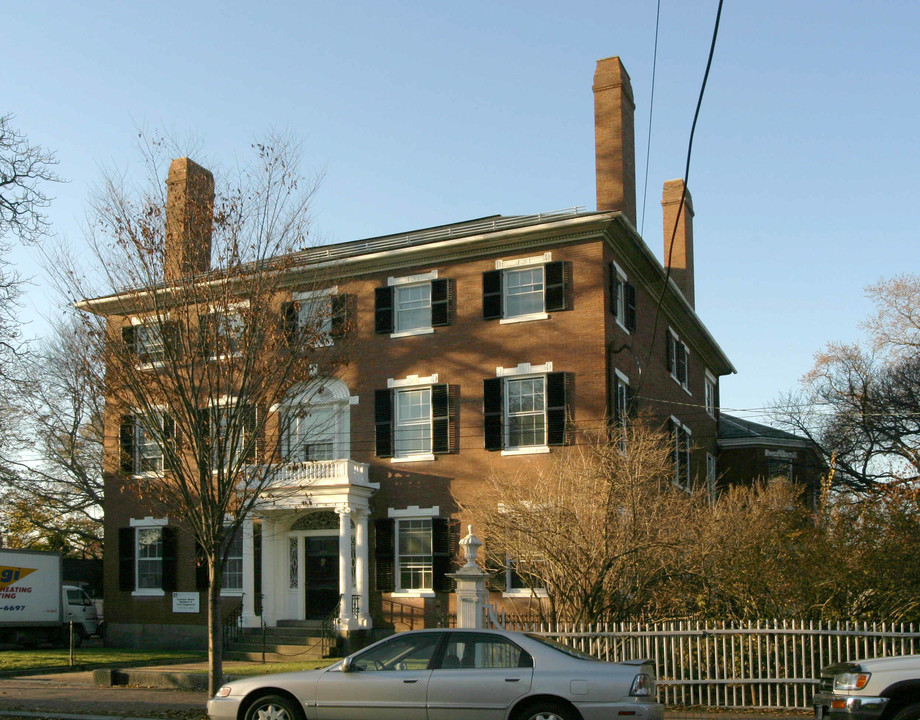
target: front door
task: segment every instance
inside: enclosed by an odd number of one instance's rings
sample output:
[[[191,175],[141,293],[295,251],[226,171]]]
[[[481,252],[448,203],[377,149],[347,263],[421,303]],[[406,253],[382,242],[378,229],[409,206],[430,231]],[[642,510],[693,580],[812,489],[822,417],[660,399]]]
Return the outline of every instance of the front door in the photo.
[[[305,619],[317,619],[326,617],[335,609],[339,598],[339,540],[337,536],[305,536],[304,541],[304,585]]]

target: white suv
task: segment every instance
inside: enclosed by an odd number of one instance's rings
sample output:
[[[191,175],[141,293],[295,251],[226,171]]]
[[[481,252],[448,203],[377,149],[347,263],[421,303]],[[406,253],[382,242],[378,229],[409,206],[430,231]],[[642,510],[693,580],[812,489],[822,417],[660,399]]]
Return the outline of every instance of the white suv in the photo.
[[[840,720],[851,718],[855,720],[920,720],[920,655],[878,658],[837,664],[822,669],[819,688],[813,699],[816,720],[823,720],[827,716]]]

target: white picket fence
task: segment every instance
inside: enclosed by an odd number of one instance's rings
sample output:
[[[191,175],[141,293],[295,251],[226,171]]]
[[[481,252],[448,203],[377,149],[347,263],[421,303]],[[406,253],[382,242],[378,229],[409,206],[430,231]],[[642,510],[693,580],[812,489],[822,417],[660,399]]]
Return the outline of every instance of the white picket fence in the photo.
[[[820,668],[834,663],[872,657],[920,653],[920,634],[913,626],[879,623],[830,623],[791,621],[762,621],[746,625],[719,623],[677,622],[652,624],[610,623],[588,626],[527,624],[492,616],[503,627],[533,633],[559,641],[599,658],[611,661],[649,657],[657,664],[659,701],[668,706],[750,709],[808,709],[818,680]]]

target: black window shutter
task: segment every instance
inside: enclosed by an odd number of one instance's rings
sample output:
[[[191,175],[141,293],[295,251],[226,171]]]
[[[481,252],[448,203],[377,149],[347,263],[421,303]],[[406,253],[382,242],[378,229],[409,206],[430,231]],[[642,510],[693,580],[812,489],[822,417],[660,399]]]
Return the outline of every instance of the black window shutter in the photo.
[[[682,345],[683,350],[684,370],[683,382],[689,386],[690,374],[690,362],[689,351],[686,345]]]
[[[501,450],[503,446],[504,409],[503,404],[503,378],[490,378],[483,381],[484,439],[484,447],[488,450]]]
[[[197,540],[195,544],[196,554],[195,579],[195,590],[206,590],[209,586],[209,575],[208,562],[205,556],[203,548]]]
[[[162,527],[162,546],[163,550],[162,569],[162,589],[166,592],[172,592],[176,590],[177,560],[177,532],[176,528],[168,527]]]
[[[432,386],[431,391],[432,435],[432,453],[438,453],[450,453],[450,413],[449,388],[447,384],[437,384]]]
[[[131,527],[123,527],[118,529],[118,563],[119,573],[118,578],[119,590],[127,592],[135,591],[135,530]]]
[[[392,333],[394,329],[393,289],[389,287],[380,287],[375,289],[375,333]]]
[[[630,386],[626,386],[626,393],[627,413],[629,417],[634,418],[638,416],[638,405],[637,398]]]
[[[483,319],[500,319],[503,313],[502,302],[502,271],[498,270],[488,271],[483,273]]]
[[[135,473],[135,455],[134,451],[135,433],[135,418],[131,415],[123,415],[120,422],[119,434],[121,455],[120,460],[120,467],[122,472],[130,474]]]
[[[450,518],[432,518],[432,551],[433,589],[437,592],[451,592],[453,588],[453,580],[446,575],[450,570],[452,554],[451,547]]]
[[[282,306],[282,327],[285,339],[290,344],[294,344],[298,333],[298,324],[299,304],[296,302],[285,302]]]
[[[121,328],[121,334],[123,343],[128,351],[132,353],[136,353],[136,330],[134,325],[128,325]]]
[[[169,470],[174,470],[174,460],[175,456],[178,451],[178,446],[176,433],[175,420],[173,416],[169,414],[164,414],[162,418],[163,426],[163,436],[166,446],[163,450],[164,469]]]
[[[395,519],[388,518],[375,520],[375,569],[376,591],[381,592],[393,592],[395,588]]]
[[[393,457],[393,433],[392,428],[393,420],[392,415],[393,405],[392,390],[377,389],[375,393],[375,405],[374,409],[375,425],[375,452],[378,457]]]
[[[625,309],[625,325],[628,331],[635,331],[637,326],[636,305],[636,287],[629,283],[625,283],[624,289]]]
[[[349,296],[346,294],[336,294],[331,297],[331,337],[334,339],[341,339],[346,335],[349,321]]]
[[[544,301],[545,312],[561,311],[566,309],[565,288],[566,290],[565,275],[565,263],[560,261],[546,263],[544,267],[545,292]]]
[[[547,428],[547,444],[553,446],[565,445],[567,432],[567,378],[565,372],[553,372],[546,375],[546,406]]]
[[[450,283],[448,279],[436,279],[431,281],[431,326],[445,326],[449,325],[450,306]]]
[[[610,280],[609,286],[610,298],[610,309],[615,318],[618,314],[619,287],[620,283],[615,266],[612,262],[609,264]]]
[[[675,371],[673,362],[674,350],[674,339],[669,330],[666,334],[666,367],[669,373],[674,373]]]

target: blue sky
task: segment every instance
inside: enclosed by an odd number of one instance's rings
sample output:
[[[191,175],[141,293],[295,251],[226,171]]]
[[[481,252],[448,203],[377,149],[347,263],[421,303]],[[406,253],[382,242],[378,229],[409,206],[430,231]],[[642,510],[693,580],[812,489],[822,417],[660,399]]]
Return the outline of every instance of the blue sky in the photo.
[[[136,2],[50,0],[19,5],[5,13],[2,33],[5,59],[0,111],[16,113],[15,125],[37,143],[56,150],[68,184],[54,188],[54,231],[78,245],[89,191],[105,167],[136,168],[138,128],[201,138],[204,162],[231,164],[271,128],[287,130],[303,139],[305,167],[327,171],[315,208],[315,232],[327,242],[345,241],[493,214],[519,214],[595,205],[592,77],[596,59],[619,54],[630,74],[635,95],[639,224],[652,251],[662,257],[661,186],[683,174],[688,136],[711,37],[717,1],[662,0],[653,114],[648,134],[656,6],[652,0],[544,2],[294,2]],[[858,322],[871,311],[862,288],[882,277],[916,269],[920,99],[918,91],[920,4],[906,1],[727,0],[694,145],[689,184],[695,203],[696,309],[739,371],[722,382],[722,407],[760,421],[778,394],[793,387],[825,341],[858,338]],[[23,314],[33,335],[56,309],[30,253],[19,250],[13,258],[33,281]],[[646,148],[649,152],[648,191],[644,198]]]

